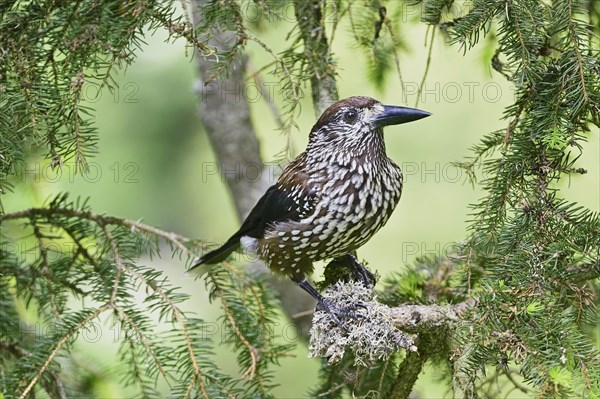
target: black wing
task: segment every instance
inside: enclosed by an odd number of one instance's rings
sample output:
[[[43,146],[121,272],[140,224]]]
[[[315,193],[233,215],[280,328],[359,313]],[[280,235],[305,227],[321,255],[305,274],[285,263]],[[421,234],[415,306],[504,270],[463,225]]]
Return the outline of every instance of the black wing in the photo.
[[[220,247],[206,254],[193,265],[192,269],[203,264],[212,264],[224,261],[230,253],[239,248],[241,237],[247,236],[255,238],[262,238],[269,227],[274,223],[286,221],[299,221],[314,208],[316,197],[316,192],[311,190],[305,190],[302,185],[296,185],[291,188],[285,189],[276,184],[267,190],[247,216],[239,230],[224,244]]]

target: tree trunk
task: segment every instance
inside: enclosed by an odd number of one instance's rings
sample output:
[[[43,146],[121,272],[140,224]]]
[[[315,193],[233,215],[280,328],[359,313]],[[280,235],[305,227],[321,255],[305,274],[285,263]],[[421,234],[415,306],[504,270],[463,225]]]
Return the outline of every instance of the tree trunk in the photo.
[[[211,68],[215,66],[216,58],[203,56],[196,54],[196,61],[199,73],[199,81],[197,87],[199,97],[198,108],[199,116],[211,143],[237,212],[238,220],[242,221],[273,181],[268,181],[269,175],[265,169],[260,154],[259,142],[252,123],[249,104],[243,93],[244,78],[246,77],[246,56],[241,56],[234,60],[227,74],[222,74],[213,79]],[[289,280],[283,280],[273,276],[270,280],[271,285],[279,292],[279,298],[286,313],[298,328],[300,336],[307,337],[311,325],[312,315],[309,311],[315,308],[316,302]],[[229,51],[237,39],[236,33],[231,31],[221,31],[216,25],[207,43],[221,51]],[[194,26],[199,26],[203,22],[202,8],[209,2],[205,0],[192,1]],[[256,170],[260,172],[260,176],[246,176],[249,170]],[[257,265],[263,272],[267,272],[265,265]],[[298,313],[304,316],[295,317]]]

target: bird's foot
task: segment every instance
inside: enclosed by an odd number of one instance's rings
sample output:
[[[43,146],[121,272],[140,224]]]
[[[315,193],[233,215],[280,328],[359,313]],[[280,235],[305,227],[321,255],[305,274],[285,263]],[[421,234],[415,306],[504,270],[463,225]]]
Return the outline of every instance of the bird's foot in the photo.
[[[336,304],[329,298],[322,298],[318,301],[316,309],[317,311],[321,310],[326,312],[330,317],[334,323],[344,330],[348,331],[349,329],[344,321],[350,319],[357,319],[363,316],[359,310],[367,308],[361,304],[352,304],[348,306],[341,307]]]
[[[295,280],[296,284],[317,300],[317,305],[316,310],[322,310],[326,312],[334,323],[344,330],[349,331],[349,329],[343,320],[351,319],[355,319],[362,316],[358,311],[360,308],[365,309],[366,307],[360,303],[352,304],[342,307],[338,305],[328,298],[323,297],[305,278],[301,280]]]
[[[358,277],[361,282],[367,287],[374,287],[376,283],[375,275],[358,261],[355,255],[349,253],[347,255],[348,259],[348,263],[352,268],[354,272]]]
[[[326,267],[324,274],[325,279],[321,286],[326,287],[335,284],[338,280],[349,281],[354,280],[362,283],[367,288],[373,288],[376,283],[376,279],[375,275],[359,262],[353,253],[348,253],[346,254],[332,259]]]

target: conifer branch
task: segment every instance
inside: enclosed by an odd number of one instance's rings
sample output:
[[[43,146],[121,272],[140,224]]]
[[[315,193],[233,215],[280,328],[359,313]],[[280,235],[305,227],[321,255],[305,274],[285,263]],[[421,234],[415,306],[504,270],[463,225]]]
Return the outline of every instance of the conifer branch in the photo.
[[[333,58],[327,38],[325,26],[323,18],[323,9],[325,2],[321,0],[294,0],[294,8],[300,34],[300,38],[304,46],[304,61],[308,66],[310,73],[310,79],[312,91],[312,102],[315,108],[315,115],[319,116],[332,104],[339,99],[336,81],[335,80],[335,66],[333,62]]]
[[[115,263],[119,270],[117,271],[111,301],[116,297],[116,291],[118,288],[118,281],[122,273],[131,275],[140,281],[144,283],[156,293],[157,293],[164,302],[170,307],[175,321],[179,326],[183,334],[185,342],[189,355],[189,359],[193,367],[194,371],[193,379],[189,383],[189,394],[193,386],[198,385],[204,398],[209,398],[206,388],[202,380],[202,372],[197,360],[190,333],[184,316],[180,309],[164,291],[164,290],[152,281],[149,281],[146,277],[126,266],[120,259],[118,247],[112,235],[105,224],[100,223],[101,227],[105,234],[113,251],[115,258]],[[109,301],[109,306],[113,303]],[[190,395],[184,396],[186,398]]]
[[[578,67],[578,71],[579,77],[581,81],[581,88],[585,101],[589,103],[589,98],[586,86],[585,74],[583,62],[579,47],[579,40],[574,25],[575,17],[573,11],[573,0],[566,0],[568,5],[568,12],[569,16],[568,21],[569,36],[572,43],[573,49],[575,53]]]
[[[51,221],[53,216],[58,215],[68,217],[76,217],[94,222],[102,226],[111,225],[116,225],[129,228],[131,232],[142,231],[162,238],[172,243],[183,252],[196,256],[185,244],[192,242],[192,240],[174,232],[169,232],[141,222],[129,219],[93,213],[89,211],[80,211],[75,209],[54,207],[44,208],[31,208],[24,210],[8,213],[0,214],[0,221],[5,221],[22,219],[27,218],[33,221],[39,217],[45,218]],[[82,247],[83,254],[84,252],[87,258],[92,259],[91,255]],[[197,245],[202,248],[202,244]]]
[[[163,377],[167,378],[171,377],[169,372],[164,368],[159,356],[151,345],[150,340],[135,321],[134,321],[122,307],[113,302],[111,307],[117,314],[121,321],[125,322],[134,332],[145,349],[150,355],[155,365]]]
[[[46,218],[51,224],[54,217],[61,216],[89,220],[99,224],[113,252],[114,261],[118,269],[116,273],[109,302],[101,308],[102,311],[114,307],[117,294],[120,286],[119,282],[122,275],[130,275],[144,283],[156,293],[170,308],[176,323],[182,331],[189,354],[189,358],[194,370],[194,376],[189,385],[190,389],[197,385],[205,398],[210,398],[203,383],[201,369],[196,359],[196,355],[184,316],[177,306],[163,289],[140,273],[126,266],[121,258],[119,247],[108,226],[113,225],[127,227],[133,232],[139,231],[156,235],[171,242],[191,256],[195,256],[193,252],[184,245],[191,240],[136,221],[95,214],[91,212],[65,208],[52,207],[48,208],[33,208],[28,210],[0,215],[0,221],[27,218],[34,222],[39,218]],[[57,349],[61,348],[64,344],[74,333],[72,333],[64,337]],[[42,373],[56,354],[54,352],[36,378]],[[33,380],[23,397],[27,394],[28,390],[36,384]],[[91,255],[87,253],[86,257],[91,259]]]
[[[110,304],[105,304],[91,313],[60,339],[54,348],[50,353],[41,367],[37,372],[33,379],[30,380],[28,385],[24,389],[19,396],[19,399],[26,399],[42,375],[47,369],[54,359],[72,337],[79,333],[91,321],[97,318],[102,313],[110,308]],[[20,384],[25,383],[23,379]]]
[[[115,262],[119,270],[116,271],[112,292],[110,297],[109,304],[112,306],[115,302],[119,289],[120,284],[120,280],[122,276],[122,273],[126,272],[126,268],[121,259],[119,252],[119,248],[106,225],[101,224],[101,227],[108,240],[112,250]]]
[[[19,346],[17,342],[8,342],[0,341],[0,351],[4,351],[9,353],[17,358],[32,356],[31,352],[20,346]],[[66,394],[65,387],[62,381],[59,376],[56,372],[52,370],[48,370],[47,373],[50,377],[50,382],[52,386],[45,389],[48,391],[56,389],[60,399],[66,399],[68,398]],[[50,385],[46,382],[41,380],[41,383],[45,385]]]
[[[257,370],[257,367],[259,354],[257,350],[248,340],[241,331],[232,313],[227,304],[227,302],[224,297],[222,291],[218,286],[216,281],[212,281],[215,285],[217,294],[221,300],[227,320],[233,329],[235,333],[239,338],[245,347],[246,347],[251,358],[251,366],[242,373],[242,377],[247,377],[253,379]],[[260,385],[260,378],[259,383]]]

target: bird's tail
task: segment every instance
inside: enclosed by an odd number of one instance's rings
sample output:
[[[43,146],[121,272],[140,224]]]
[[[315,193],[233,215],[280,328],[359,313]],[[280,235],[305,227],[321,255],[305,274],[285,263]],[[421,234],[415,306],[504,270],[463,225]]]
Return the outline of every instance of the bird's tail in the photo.
[[[239,247],[240,243],[237,236],[232,237],[225,243],[220,247],[214,250],[207,253],[196,261],[188,271],[188,272],[193,271],[199,267],[203,265],[210,265],[222,262],[234,251]]]

